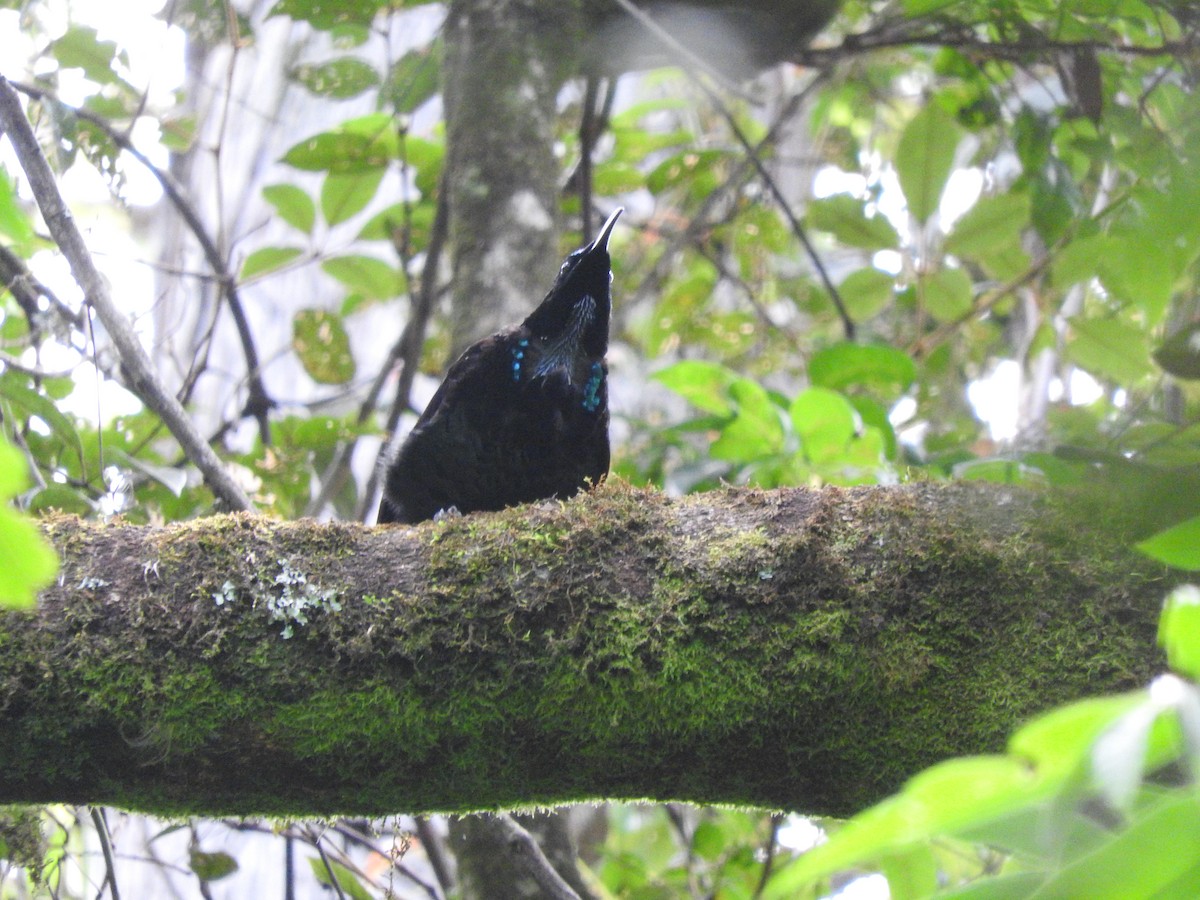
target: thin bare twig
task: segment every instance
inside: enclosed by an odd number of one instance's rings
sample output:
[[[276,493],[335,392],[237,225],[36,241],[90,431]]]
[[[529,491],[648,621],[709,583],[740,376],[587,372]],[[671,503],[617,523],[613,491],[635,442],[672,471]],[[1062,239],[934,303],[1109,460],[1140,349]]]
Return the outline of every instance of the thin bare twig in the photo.
[[[409,407],[412,385],[417,372],[428,326],[437,297],[437,277],[443,249],[448,235],[449,212],[448,199],[448,188],[444,179],[438,188],[438,202],[422,272],[420,286],[408,321],[397,344],[393,348],[372,393],[362,405],[369,415],[382,388],[383,380],[397,361],[401,366],[396,390],[384,430],[391,438],[380,454],[380,460],[386,459],[397,438],[396,431],[401,415]],[[366,506],[374,498],[378,488],[382,467],[377,464],[363,494],[363,505],[358,518],[365,519],[367,513]]]
[[[980,296],[973,304],[970,310],[953,320],[944,323],[937,328],[914,341],[907,349],[908,354],[918,359],[926,355],[956,332],[963,325],[991,309],[999,302],[1036,278],[1047,270],[1053,258],[1053,252],[1047,252],[1022,273],[1006,283]]]
[[[531,834],[510,815],[502,813],[481,819],[501,836],[517,861],[537,883],[544,893],[553,900],[581,900],[578,894],[553,867]]]
[[[25,314],[32,332],[36,334],[40,327],[38,320],[43,314],[40,308],[39,298],[45,298],[51,310],[63,321],[76,328],[83,328],[83,314],[72,310],[30,272],[22,259],[5,246],[0,245],[0,285],[10,291]]]
[[[332,829],[341,836],[371,852],[387,859],[393,870],[422,889],[432,900],[438,900],[439,895],[435,886],[426,882],[405,866],[400,861],[404,851],[395,852],[395,836],[393,836],[393,852],[385,853],[379,848],[371,837],[344,821],[333,824]],[[406,838],[403,845],[407,846]]]
[[[311,842],[311,844],[317,852],[321,860],[325,867],[329,880],[331,886],[340,900],[346,900],[346,896],[342,888],[334,870],[331,862],[321,843],[320,837],[316,836]]]
[[[399,418],[407,408],[427,329],[437,297],[437,276],[443,250],[448,233],[448,195],[444,181],[437,187],[437,203],[417,293],[412,295],[412,310],[400,337],[390,350],[359,409],[355,422],[362,424],[376,410],[383,387],[398,363],[401,367],[395,397],[389,411],[385,432],[393,437]],[[317,515],[341,489],[349,475],[349,463],[357,444],[357,436],[343,444],[323,474],[319,493],[306,507],[306,515]],[[376,466],[364,490],[356,516],[360,520],[366,519],[378,485],[380,467]],[[381,461],[389,454],[390,440],[379,453]]]
[[[111,900],[121,900],[115,876],[115,863],[107,821],[102,808],[94,807],[88,807],[96,831],[105,863],[105,877],[100,886],[97,896],[97,900],[102,895],[105,885],[109,886]]]
[[[751,900],[757,900],[762,894],[771,876],[778,846],[778,834],[785,817],[782,813],[773,813],[770,818],[771,829],[764,848],[764,860],[759,881],[752,896]]]
[[[806,252],[842,321],[847,340],[855,340],[855,324],[849,315],[840,295],[802,225],[797,218],[772,175],[756,152],[755,147],[738,124],[735,117],[718,92],[707,84],[697,73],[710,71],[711,67],[679,42],[647,13],[636,6],[629,0],[614,0],[622,9],[641,24],[660,42],[679,57],[680,62],[725,121],[785,216],[792,231]]]
[[[252,503],[199,433],[176,398],[163,385],[128,320],[116,306],[59,191],[52,172],[21,106],[19,97],[7,80],[0,76],[0,130],[7,133],[52,236],[69,262],[73,275],[110,334],[128,373],[131,388],[164,422],[178,441],[188,457],[201,471],[213,494],[233,510],[252,510]]]
[[[586,75],[579,127],[580,161],[576,174],[578,178],[578,193],[580,201],[581,231],[585,239],[592,233],[593,213],[592,206],[593,184],[593,161],[592,156],[598,135],[596,105],[602,76],[594,73]]]
[[[418,838],[421,842],[442,892],[446,897],[450,896],[454,888],[454,880],[451,868],[441,836],[434,830],[428,817],[424,816],[416,816],[415,820]]]
[[[1049,38],[1031,30],[1027,34],[1038,36],[1020,40],[993,41],[980,38],[970,27],[953,24],[941,28],[923,31],[889,26],[855,35],[847,35],[839,45],[819,48],[803,48],[790,56],[789,61],[799,65],[821,67],[840,61],[852,55],[899,47],[928,46],[956,49],[974,57],[1019,62],[1032,56],[1089,50],[1116,56],[1137,57],[1168,56],[1178,58],[1196,54],[1198,49],[1196,33],[1188,33],[1178,40],[1164,40],[1155,45],[1117,44],[1103,40],[1062,40]]]
[[[703,200],[699,208],[680,232],[672,237],[671,241],[661,254],[651,271],[637,288],[636,297],[641,298],[656,291],[666,276],[666,270],[682,246],[697,241],[701,232],[711,225],[709,216],[725,196],[736,194],[751,178],[753,167],[748,159],[743,159],[727,179]],[[755,147],[756,155],[760,155],[777,140],[783,127],[822,81],[827,77],[825,72],[819,72],[804,88],[791,96],[779,111],[767,132]]]
[[[246,361],[248,396],[243,412],[256,418],[264,446],[270,444],[268,414],[274,403],[267,393],[261,374],[261,367],[253,335],[239,294],[235,275],[228,270],[223,254],[207,231],[196,209],[184,195],[184,190],[170,174],[157,166],[134,145],[127,134],[116,129],[106,119],[88,110],[69,106],[44,89],[18,82],[10,82],[13,88],[35,99],[52,102],[73,115],[97,127],[134,158],[154,177],[193,235],[214,275],[232,315]]]

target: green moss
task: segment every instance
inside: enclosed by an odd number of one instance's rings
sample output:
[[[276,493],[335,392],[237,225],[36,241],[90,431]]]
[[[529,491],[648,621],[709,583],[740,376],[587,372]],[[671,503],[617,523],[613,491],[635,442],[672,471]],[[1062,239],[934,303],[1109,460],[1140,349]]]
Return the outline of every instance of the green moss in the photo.
[[[164,542],[158,571],[107,569],[93,547],[104,527],[80,527],[65,541],[80,553],[65,587],[52,592],[37,629],[0,614],[0,702],[19,741],[0,738],[0,791],[96,799],[187,812],[203,797],[206,810],[285,813],[447,808],[641,794],[797,806],[828,812],[846,811],[878,797],[922,766],[950,753],[999,749],[1013,724],[1051,703],[1142,680],[1150,668],[1159,589],[1149,575],[1130,578],[1131,560],[1046,507],[1011,515],[1000,492],[931,488],[784,494],[740,491],[675,503],[615,482],[577,500],[393,531],[338,529],[320,539],[339,559],[310,558],[298,544],[313,525],[190,524],[179,539],[223,546],[220,568]],[[288,640],[269,613],[269,602],[310,588],[317,596]],[[109,552],[145,556],[145,534]]]
[[[445,717],[413,691],[378,683],[349,692],[318,691],[297,702],[284,705],[272,711],[262,728],[269,740],[289,749],[289,753],[301,759],[336,754],[340,749],[351,747],[369,756],[385,757],[390,754],[403,753],[407,758],[422,757],[434,747]]]

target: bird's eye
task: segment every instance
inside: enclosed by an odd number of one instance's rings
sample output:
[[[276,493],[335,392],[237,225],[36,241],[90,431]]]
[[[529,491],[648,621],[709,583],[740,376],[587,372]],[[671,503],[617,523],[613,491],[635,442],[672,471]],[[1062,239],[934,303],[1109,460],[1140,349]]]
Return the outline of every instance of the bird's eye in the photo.
[[[584,250],[580,249],[572,252],[564,261],[560,269],[560,276],[567,272],[576,265],[579,260],[584,254]]]

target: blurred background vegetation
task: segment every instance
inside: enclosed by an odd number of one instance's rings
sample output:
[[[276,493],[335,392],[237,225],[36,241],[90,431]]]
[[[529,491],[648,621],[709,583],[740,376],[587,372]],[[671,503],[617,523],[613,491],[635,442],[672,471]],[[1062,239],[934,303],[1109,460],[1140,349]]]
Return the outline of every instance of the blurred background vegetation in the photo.
[[[733,483],[771,487],[975,478],[1045,486],[1097,485],[1156,513],[1143,548],[1180,569],[1200,569],[1200,97],[1200,16],[1182,0],[927,0],[663,4],[650,25],[619,4],[526,3],[521,14],[567,22],[553,76],[554,246],[539,284],[616,204],[627,207],[612,242],[615,275],[611,392],[615,476],[678,494]],[[377,500],[376,464],[390,434],[404,435],[461,343],[463,302],[450,300],[464,249],[454,222],[443,99],[446,18],[504,4],[302,0],[107,4],[82,0],[0,0],[1,72],[18,90],[93,255],[164,379],[264,513],[370,520]],[[1181,679],[1093,711],[1020,751],[1075,774],[1107,746],[1129,791],[1097,790],[1106,812],[1062,822],[1051,861],[1002,829],[1084,789],[1066,776],[1027,795],[1002,780],[1019,810],[967,802],[968,788],[1000,782],[979,764],[939,784],[925,825],[862,838],[839,875],[800,866],[802,852],[838,825],[781,813],[623,806],[572,813],[592,892],[617,897],[887,896],[924,896],[936,888],[977,896],[1196,896],[1196,806],[1190,787],[1141,784],[1141,768],[1195,758],[1195,688]],[[0,418],[0,490],[22,508],[166,523],[209,512],[215,501],[168,430],[145,406],[41,222],[11,148],[0,143]],[[160,822],[113,812],[58,807],[7,816],[0,849],[0,897],[99,895],[114,849],[119,883],[133,896],[443,896],[450,881],[437,859],[445,828],[438,819],[316,823]],[[1055,879],[1104,851],[1128,894]],[[24,521],[0,518],[0,537],[13,560],[37,553]],[[1098,740],[1136,713],[1146,725],[1116,751]],[[512,302],[498,291],[465,304],[474,323]],[[1152,882],[1167,860],[1180,869],[1176,881]],[[1173,628],[1185,643],[1192,623],[1179,612]],[[938,818],[951,808],[976,813],[965,822]],[[1174,668],[1194,677],[1181,649]]]

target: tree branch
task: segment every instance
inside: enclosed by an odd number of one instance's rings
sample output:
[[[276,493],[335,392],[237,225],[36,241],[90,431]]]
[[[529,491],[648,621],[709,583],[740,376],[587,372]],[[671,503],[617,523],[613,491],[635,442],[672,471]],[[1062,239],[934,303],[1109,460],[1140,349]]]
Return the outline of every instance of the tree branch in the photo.
[[[1017,722],[1060,702],[1146,683],[1157,663],[1155,624],[1167,583],[1163,572],[1124,549],[1128,540],[1088,528],[1108,515],[1091,508],[1078,517],[1047,497],[1008,487],[927,484],[893,488],[721,492],[678,500],[610,484],[583,498],[405,528],[283,523],[238,514],[155,528],[51,518],[43,528],[63,556],[62,576],[33,612],[0,613],[0,802],[104,803],[165,813],[316,815],[497,809],[607,797],[687,799],[844,814],[874,802],[924,766],[954,753],[995,751]]]
[[[505,813],[483,819],[487,826],[493,828],[511,853],[534,879],[545,896],[554,900],[580,900],[579,896],[553,867],[537,842],[512,816]]]
[[[206,228],[194,206],[184,195],[184,190],[170,174],[157,166],[136,147],[128,135],[119,131],[106,119],[88,110],[67,105],[49,92],[34,86],[17,82],[10,82],[13,88],[31,97],[57,104],[72,115],[88,122],[98,128],[142,165],[156,180],[197,241],[214,275],[233,317],[247,366],[246,378],[248,395],[242,414],[254,417],[259,425],[260,438],[265,447],[271,444],[269,413],[274,404],[266,390],[253,334],[238,291],[236,275],[227,270],[226,262]]]
[[[192,462],[200,469],[213,493],[231,509],[250,510],[253,504],[226,470],[221,461],[199,433],[178,401],[163,385],[127,319],[116,306],[59,191],[53,175],[21,106],[18,95],[4,78],[0,75],[0,132],[7,133],[53,238],[69,262],[73,276],[110,334],[119,352],[132,389],[166,424]]]

